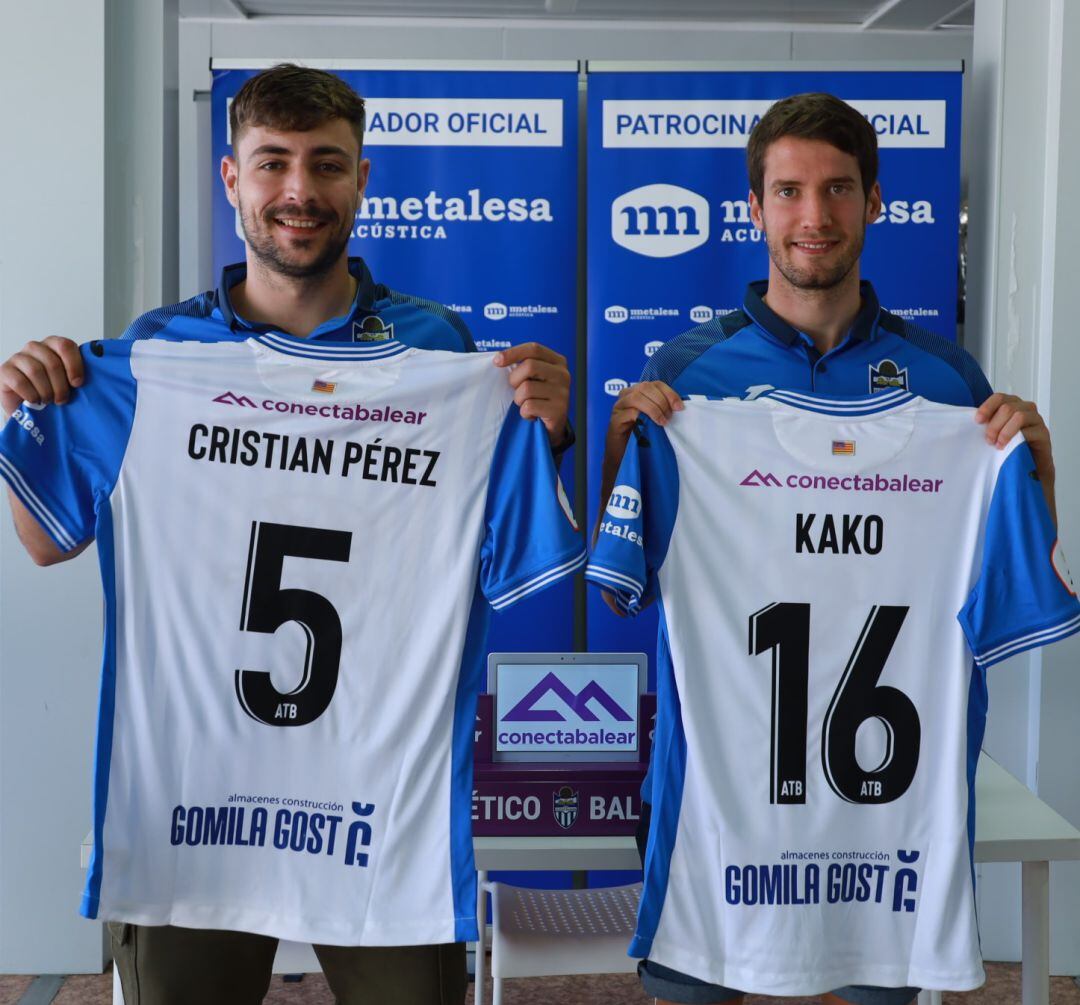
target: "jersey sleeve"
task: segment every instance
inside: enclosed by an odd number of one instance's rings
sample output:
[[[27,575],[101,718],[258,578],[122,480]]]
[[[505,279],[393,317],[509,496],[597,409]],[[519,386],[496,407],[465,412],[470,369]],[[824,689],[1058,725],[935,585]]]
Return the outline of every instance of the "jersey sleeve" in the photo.
[[[980,575],[958,618],[977,662],[983,669],[1025,650],[1061,639],[1080,630],[1080,608],[1075,589],[1035,471],[1034,460],[1025,442],[1017,444],[999,470],[988,511]]]
[[[553,461],[546,429],[540,421],[523,420],[516,405],[511,405],[500,433],[492,461],[485,512],[485,533],[481,548],[480,583],[483,594],[495,610],[501,610],[577,571],[587,560],[583,540]]]
[[[656,575],[665,559],[678,507],[679,481],[677,462],[669,439],[661,428],[649,421],[639,424],[630,439],[611,494],[602,513],[595,546],[586,571],[586,578],[612,595],[619,609],[634,615],[656,597]]]
[[[73,391],[68,404],[37,407],[22,404],[0,430],[0,475],[53,541],[66,553],[95,534],[98,507],[105,503],[115,484],[123,458],[134,412],[135,382],[130,370],[130,345],[95,342],[80,347],[85,366],[84,384]]]

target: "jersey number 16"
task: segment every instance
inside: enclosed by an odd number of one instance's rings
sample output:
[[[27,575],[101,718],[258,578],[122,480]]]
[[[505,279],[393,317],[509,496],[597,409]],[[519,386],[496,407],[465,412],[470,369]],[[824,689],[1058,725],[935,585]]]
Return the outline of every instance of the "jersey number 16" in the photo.
[[[824,774],[832,790],[845,801],[868,804],[892,802],[902,796],[914,779],[919,757],[921,729],[917,710],[908,696],[894,687],[877,685],[909,608],[904,606],[874,606],[869,615],[828,708],[822,728],[821,756]],[[770,803],[793,804],[806,802],[806,753],[808,700],[810,605],[803,603],[774,603],[752,614],[749,620],[749,652],[752,656],[772,651],[772,686]],[[867,771],[856,758],[856,736],[862,724],[873,717],[885,730],[886,749],[879,765]]]

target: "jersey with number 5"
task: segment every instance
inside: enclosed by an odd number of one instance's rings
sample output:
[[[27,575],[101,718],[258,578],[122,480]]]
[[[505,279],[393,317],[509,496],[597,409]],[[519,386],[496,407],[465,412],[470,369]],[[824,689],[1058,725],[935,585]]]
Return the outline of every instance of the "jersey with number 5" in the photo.
[[[631,612],[655,596],[662,606],[653,813],[642,903],[632,952],[707,981],[756,993],[806,996],[849,984],[967,990],[983,982],[972,884],[973,782],[986,712],[985,670],[1008,656],[1080,630],[1080,609],[1028,450],[1019,434],[1003,452],[988,447],[970,409],[933,404],[900,390],[851,400],[776,390],[754,401],[691,400],[664,430],[649,423],[631,440],[586,574]]]
[[[343,945],[413,945],[475,938],[475,881],[471,836],[471,758],[475,697],[480,687],[487,612],[513,603],[581,566],[585,556],[541,424],[522,421],[504,373],[483,356],[411,349],[397,342],[333,345],[268,334],[242,343],[95,343],[83,349],[88,378],[67,406],[20,410],[0,434],[0,474],[62,549],[96,536],[106,597],[105,644],[94,790],[94,851],[82,905],[85,916],[147,924],[243,930],[303,941]]]

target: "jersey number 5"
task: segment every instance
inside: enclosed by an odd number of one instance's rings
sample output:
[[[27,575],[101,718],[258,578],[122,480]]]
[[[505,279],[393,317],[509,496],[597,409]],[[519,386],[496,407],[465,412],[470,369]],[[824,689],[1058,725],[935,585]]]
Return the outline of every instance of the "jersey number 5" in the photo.
[[[873,606],[824,717],[821,746],[822,766],[831,789],[844,800],[856,803],[886,803],[898,799],[910,786],[918,765],[921,731],[917,710],[908,696],[895,688],[877,684],[909,608],[902,606]],[[772,651],[772,686],[770,802],[774,804],[805,803],[810,623],[809,603],[774,603],[749,616],[749,655]],[[862,724],[873,717],[885,730],[886,747],[880,763],[871,770],[863,769],[856,756],[856,737]]]
[[[301,726],[313,722],[327,709],[336,689],[342,646],[342,625],[335,607],[320,594],[304,589],[281,589],[282,566],[286,556],[329,561],[349,562],[352,533],[266,522],[253,522],[249,550],[240,630],[270,634],[289,621],[299,623],[307,638],[303,674],[298,686],[288,693],[278,692],[266,671],[236,669],[234,686],[243,709],[256,720],[273,726]]]

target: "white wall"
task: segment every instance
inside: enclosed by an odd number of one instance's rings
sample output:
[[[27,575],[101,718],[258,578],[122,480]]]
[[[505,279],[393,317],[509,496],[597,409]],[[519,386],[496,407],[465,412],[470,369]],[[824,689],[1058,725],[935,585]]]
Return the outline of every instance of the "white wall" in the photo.
[[[0,518],[0,971],[30,973],[101,969],[102,927],[76,917],[82,881],[78,848],[89,828],[90,756],[93,741],[100,646],[101,595],[93,549],[65,568],[38,569],[25,557],[6,511]],[[73,0],[63,4],[27,4],[6,8],[0,40],[0,128],[5,151],[0,160],[0,189],[4,194],[5,238],[0,251],[0,356],[6,359],[29,339],[57,333],[80,341],[101,336],[103,313],[105,0]]]
[[[973,114],[977,123],[971,169],[973,259],[969,279],[969,342],[976,345],[995,388],[1035,400],[1053,433],[1057,469],[1057,500],[1062,542],[1075,567],[1080,557],[1080,401],[1071,378],[1080,362],[1075,326],[1080,296],[1074,273],[1080,252],[1080,204],[1072,197],[1071,183],[1080,146],[1075,125],[1075,104],[1080,95],[1080,63],[1067,57],[1080,43],[1080,8],[1066,0],[980,0],[976,8]],[[1080,703],[1080,641],[1075,637],[1040,652],[1011,660],[990,671],[991,716],[985,748],[1075,826],[1080,826],[1080,785],[1077,773],[1076,721]],[[992,959],[1019,959],[1019,866],[982,867],[981,922],[984,952]],[[1080,974],[1080,866],[1058,863],[1051,868],[1052,972]]]
[[[117,334],[133,315],[176,296],[176,87],[177,17],[175,0],[61,0],[5,7],[0,35],[0,133],[5,137],[0,179],[5,197],[5,242],[0,254],[0,358],[7,359],[29,339],[59,334],[80,342]],[[39,569],[24,555],[6,511],[0,518],[0,973],[100,972],[104,961],[102,925],[80,919],[76,913],[83,882],[78,850],[91,825],[90,791],[101,644],[102,599],[95,550],[59,567]]]

